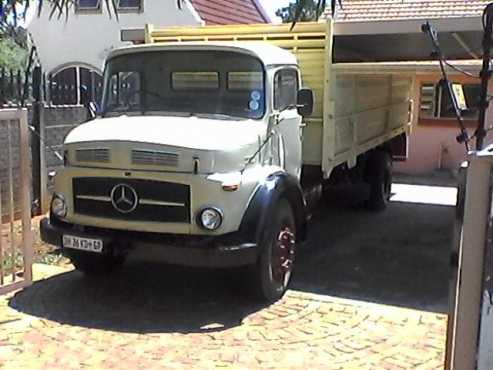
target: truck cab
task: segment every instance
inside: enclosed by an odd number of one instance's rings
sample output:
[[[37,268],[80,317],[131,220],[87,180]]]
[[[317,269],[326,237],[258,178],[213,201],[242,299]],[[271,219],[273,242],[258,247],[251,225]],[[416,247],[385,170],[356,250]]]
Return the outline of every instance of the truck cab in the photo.
[[[64,168],[57,173],[50,215],[41,224],[42,239],[61,248],[78,269],[88,274],[106,273],[121,265],[130,252],[156,250],[166,262],[194,266],[217,267],[241,267],[248,287],[256,296],[271,301],[280,298],[289,284],[297,243],[304,238],[307,215],[305,199],[301,188],[303,116],[311,115],[314,98],[310,90],[303,89],[297,61],[292,53],[270,44],[196,42],[198,43],[132,46],[113,51],[107,59],[104,75],[104,93],[97,117],[71,131],[64,141]]]

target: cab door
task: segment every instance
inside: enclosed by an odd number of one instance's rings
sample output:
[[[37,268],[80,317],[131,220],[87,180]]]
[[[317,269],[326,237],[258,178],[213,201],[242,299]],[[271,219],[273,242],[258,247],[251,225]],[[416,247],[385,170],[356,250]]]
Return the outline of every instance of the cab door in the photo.
[[[292,67],[286,67],[276,71],[274,76],[273,103],[274,112],[277,114],[277,124],[275,129],[280,139],[278,142],[280,147],[279,151],[283,157],[284,170],[290,174],[300,179],[302,160],[302,145],[301,136],[302,118],[298,113],[296,105],[299,86],[299,73],[297,69]]]

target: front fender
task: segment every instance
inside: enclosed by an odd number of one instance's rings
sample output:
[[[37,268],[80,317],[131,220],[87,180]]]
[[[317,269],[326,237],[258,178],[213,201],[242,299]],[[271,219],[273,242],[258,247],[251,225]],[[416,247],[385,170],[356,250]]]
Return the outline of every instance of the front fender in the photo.
[[[275,204],[282,198],[286,198],[289,202],[292,208],[296,222],[298,240],[305,240],[306,236],[307,212],[306,202],[301,187],[297,178],[285,172],[277,172],[268,176],[262,184],[257,189],[249,204],[240,224],[240,232],[251,240],[253,236],[255,242],[259,241],[264,225],[268,223]]]

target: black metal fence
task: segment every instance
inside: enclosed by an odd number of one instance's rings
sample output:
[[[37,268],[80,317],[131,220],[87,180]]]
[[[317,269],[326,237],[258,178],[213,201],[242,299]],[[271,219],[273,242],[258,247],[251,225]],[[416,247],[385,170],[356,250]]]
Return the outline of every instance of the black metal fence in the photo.
[[[99,102],[102,94],[102,76],[96,72],[83,67],[69,67],[55,74],[41,74],[40,87],[43,101],[48,105],[81,105],[81,97],[80,90],[86,88],[92,101]],[[0,70],[0,107],[24,106],[33,102],[33,71],[19,70],[13,70],[2,68]]]
[[[30,67],[30,72],[21,71],[0,70],[0,108],[11,108],[24,107],[28,109],[28,122],[31,135],[30,145],[31,157],[33,213],[45,212],[49,200],[47,174],[49,169],[57,167],[60,163],[59,159],[54,157],[54,151],[59,150],[66,134],[74,127],[87,120],[87,110],[80,105],[80,95],[81,79],[66,78],[72,71],[59,74],[54,78],[45,75],[39,66]],[[103,83],[100,81],[95,84],[87,84],[84,88],[88,88],[95,94]],[[84,76],[86,82],[95,82],[95,77],[89,73]],[[0,134],[0,148],[5,145],[2,141],[5,135]],[[81,71],[77,71],[75,76],[82,76]],[[0,172],[0,182],[4,176]]]
[[[24,82],[25,71],[19,70],[14,70],[2,68],[0,70],[0,107],[5,106],[14,106],[19,105],[25,95],[24,89],[25,81]],[[27,86],[31,85],[30,81]]]

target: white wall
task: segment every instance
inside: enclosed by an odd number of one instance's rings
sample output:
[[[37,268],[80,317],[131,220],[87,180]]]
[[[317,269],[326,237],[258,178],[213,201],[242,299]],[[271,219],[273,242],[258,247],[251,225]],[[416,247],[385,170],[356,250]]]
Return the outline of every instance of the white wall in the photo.
[[[178,9],[175,0],[143,0],[144,11],[140,13],[120,13],[117,21],[113,13],[110,19],[104,0],[102,0],[102,11],[98,13],[75,13],[73,6],[69,13],[68,21],[63,15],[59,20],[56,15],[50,21],[49,14],[51,9],[47,1],[44,6],[40,17],[34,16],[27,28],[36,46],[44,71],[48,73],[58,70],[62,66],[72,64],[85,64],[93,67],[101,71],[103,67],[104,59],[111,50],[125,44],[120,41],[120,29],[144,27],[146,23],[150,23],[161,26],[182,25],[198,25],[202,23],[191,5],[186,4],[182,10]]]

